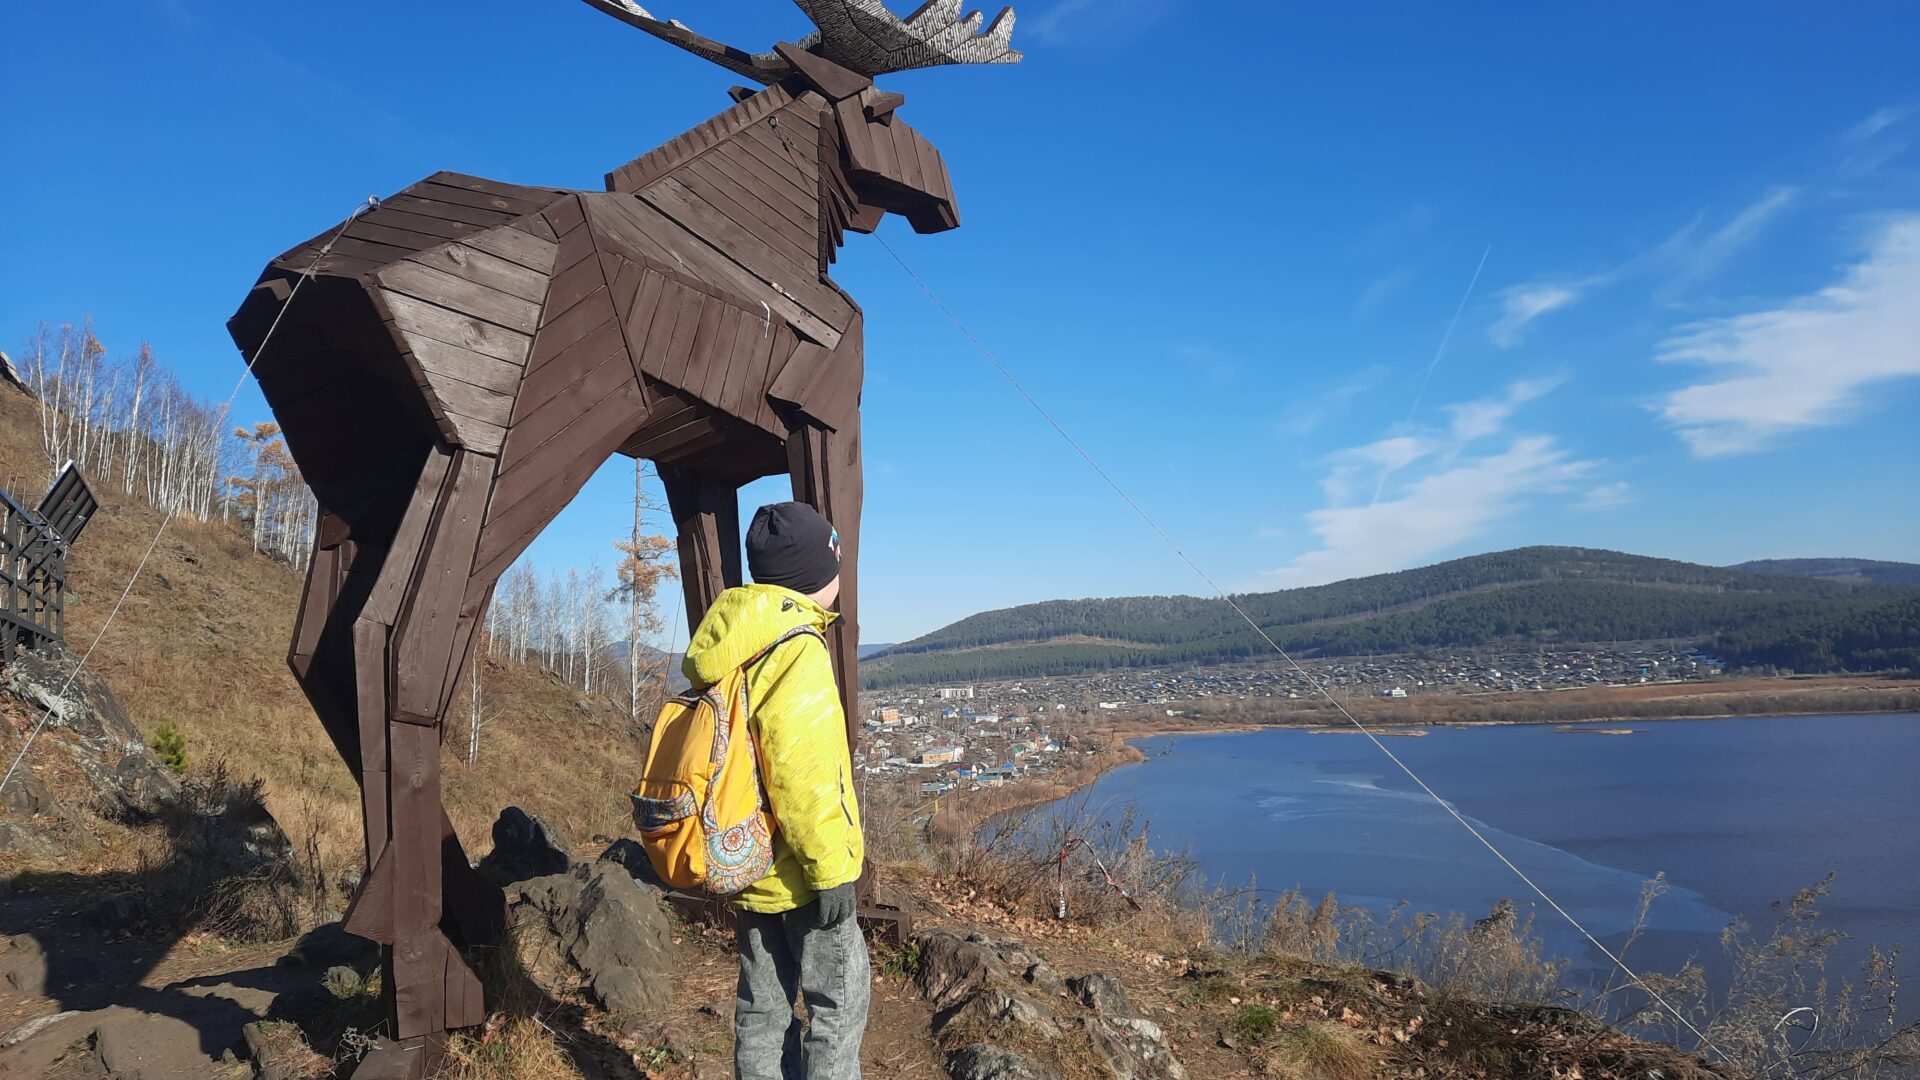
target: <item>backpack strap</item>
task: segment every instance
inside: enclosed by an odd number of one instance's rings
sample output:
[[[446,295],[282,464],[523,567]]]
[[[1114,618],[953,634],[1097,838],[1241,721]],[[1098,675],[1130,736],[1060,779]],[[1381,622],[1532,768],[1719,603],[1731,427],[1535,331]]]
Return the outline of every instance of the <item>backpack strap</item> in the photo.
[[[766,647],[742,664],[742,670],[749,670],[769,657],[779,646],[796,637],[807,635],[817,638],[825,646],[826,642],[824,635],[818,628],[810,624],[803,624],[787,631]]]

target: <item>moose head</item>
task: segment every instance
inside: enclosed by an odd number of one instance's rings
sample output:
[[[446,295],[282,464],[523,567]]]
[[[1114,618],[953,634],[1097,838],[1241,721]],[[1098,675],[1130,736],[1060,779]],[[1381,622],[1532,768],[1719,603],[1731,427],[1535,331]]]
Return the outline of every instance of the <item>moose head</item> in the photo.
[[[950,181],[939,151],[896,116],[905,96],[876,89],[872,78],[887,73],[940,65],[1016,63],[1022,56],[1009,46],[1014,20],[1012,8],[1003,9],[989,24],[978,10],[962,16],[962,0],[931,0],[902,20],[877,0],[794,0],[817,29],[792,43],[781,43],[766,51],[752,54],[699,35],[676,20],[661,20],[630,0],[586,0],[591,6],[764,86],[780,85],[793,92],[816,91],[832,104],[829,113],[841,171],[851,189],[845,193],[846,228],[871,233],[886,212],[902,215],[918,233],[955,229],[959,222]],[[753,89],[736,86],[731,92],[737,101],[752,96]]]

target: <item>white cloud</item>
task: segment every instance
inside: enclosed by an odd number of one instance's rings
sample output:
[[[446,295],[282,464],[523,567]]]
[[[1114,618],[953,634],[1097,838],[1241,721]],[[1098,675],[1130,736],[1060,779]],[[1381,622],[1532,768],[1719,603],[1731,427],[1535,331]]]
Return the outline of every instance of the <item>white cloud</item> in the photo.
[[[1679,244],[1673,256],[1678,265],[1677,284],[1686,284],[1711,274],[1739,250],[1758,237],[1767,225],[1794,202],[1801,190],[1792,186],[1777,186],[1770,189],[1760,198],[1746,207],[1728,223],[1695,244]]]
[[[1887,128],[1899,122],[1916,110],[1911,106],[1887,106],[1879,109],[1846,132],[1843,137],[1846,141],[1856,143],[1868,140]]]
[[[1489,328],[1489,337],[1497,345],[1506,349],[1521,343],[1527,325],[1544,314],[1567,306],[1579,300],[1591,282],[1577,282],[1568,284],[1537,283],[1512,287],[1502,291],[1503,313]]]
[[[1550,435],[1520,437],[1499,453],[1463,460],[1414,480],[1399,497],[1370,504],[1326,507],[1306,514],[1307,522],[1322,546],[1299,557],[1288,566],[1266,575],[1270,584],[1289,587],[1314,584],[1406,568],[1474,538],[1519,510],[1529,496],[1564,490],[1591,470],[1592,462],[1572,460]]]
[[[1170,7],[1169,0],[1061,0],[1035,16],[1021,18],[1018,37],[1024,40],[1056,44],[1069,43],[1081,45],[1110,44],[1135,38],[1145,33]]]
[[[1520,407],[1551,391],[1561,380],[1546,378],[1514,382],[1499,395],[1446,407],[1451,422],[1443,429],[1398,433],[1331,455],[1322,485],[1328,504],[1305,515],[1319,547],[1262,576],[1265,586],[1298,586],[1405,568],[1476,537],[1516,512],[1533,496],[1572,490],[1595,466],[1594,462],[1574,459],[1548,435],[1517,435],[1491,451],[1474,453],[1473,446],[1502,434]],[[1390,498],[1379,498],[1390,475],[1411,475]]]
[[[1859,409],[1863,391],[1873,383],[1920,373],[1920,213],[1897,218],[1882,228],[1862,260],[1847,269],[1839,283],[1770,309],[1694,324],[1662,343],[1656,357],[1663,362],[1701,364],[1715,376],[1670,393],[1657,410],[1700,458],[1758,451],[1790,432],[1840,423]]]
[[[1297,438],[1309,435],[1323,424],[1344,415],[1356,398],[1380,385],[1387,374],[1387,367],[1373,363],[1344,383],[1304,398],[1296,399],[1276,419],[1275,428],[1284,435]]]
[[[1367,315],[1377,310],[1412,281],[1415,274],[1414,268],[1409,265],[1402,265],[1377,278],[1366,287],[1355,302],[1354,308],[1357,315]]]
[[[1598,485],[1589,489],[1581,499],[1573,504],[1575,509],[1586,511],[1603,511],[1617,508],[1633,501],[1633,493],[1630,483],[1623,481]]]

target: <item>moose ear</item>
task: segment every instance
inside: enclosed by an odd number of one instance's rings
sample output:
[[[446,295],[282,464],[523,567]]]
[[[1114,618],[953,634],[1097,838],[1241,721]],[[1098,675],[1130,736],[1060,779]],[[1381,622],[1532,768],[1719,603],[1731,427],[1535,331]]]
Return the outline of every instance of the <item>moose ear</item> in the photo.
[[[871,80],[794,44],[783,42],[775,45],[774,51],[792,67],[795,74],[833,101],[854,96],[871,86]]]
[[[873,91],[863,97],[865,115],[870,120],[891,125],[892,113],[906,101],[904,95],[894,92]]]

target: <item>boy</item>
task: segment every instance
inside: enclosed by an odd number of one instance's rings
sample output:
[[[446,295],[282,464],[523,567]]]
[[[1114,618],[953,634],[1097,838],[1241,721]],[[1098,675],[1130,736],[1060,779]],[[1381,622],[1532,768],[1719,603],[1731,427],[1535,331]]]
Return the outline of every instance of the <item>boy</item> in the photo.
[[[839,594],[840,540],[824,517],[807,505],[788,501],[759,508],[746,534],[746,555],[755,584],[726,590],[716,599],[690,641],[682,670],[695,686],[712,684],[743,663],[748,666],[749,725],[761,757],[763,783],[774,823],[772,865],[765,877],[736,896],[740,966],[735,1015],[736,1075],[744,1080],[859,1080],[860,1046],[869,1007],[870,973],[867,949],[855,916],[854,883],[863,869],[864,848],[840,697],[822,632],[837,617],[831,610]],[[806,1000],[809,1020],[804,1028],[792,1015],[796,992]]]

